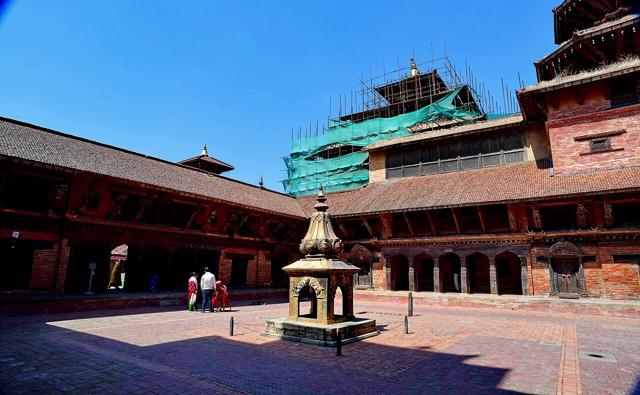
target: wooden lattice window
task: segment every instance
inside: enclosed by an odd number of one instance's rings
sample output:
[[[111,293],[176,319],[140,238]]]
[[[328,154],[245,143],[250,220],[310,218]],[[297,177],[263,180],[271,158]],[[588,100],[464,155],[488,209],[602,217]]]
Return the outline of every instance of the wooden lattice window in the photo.
[[[593,139],[589,141],[589,146],[590,152],[597,152],[608,151],[612,149],[611,144],[611,138],[609,137],[604,137],[606,138],[601,138]]]

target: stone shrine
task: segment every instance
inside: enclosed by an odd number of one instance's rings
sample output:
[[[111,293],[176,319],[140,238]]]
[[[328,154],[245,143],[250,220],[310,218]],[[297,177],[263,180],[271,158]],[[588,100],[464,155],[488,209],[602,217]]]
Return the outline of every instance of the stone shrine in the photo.
[[[334,234],[325,197],[321,186],[315,206],[316,211],[311,216],[309,229],[300,245],[300,251],[305,257],[283,268],[289,277],[289,315],[285,318],[268,319],[264,335],[289,340],[327,346],[335,346],[339,334],[344,344],[377,335],[375,320],[355,318],[353,310],[353,276],[361,269],[336,258],[343,248],[341,240]],[[338,288],[342,295],[342,314],[335,314],[335,299]],[[311,303],[308,313],[301,312],[301,305],[306,298]]]

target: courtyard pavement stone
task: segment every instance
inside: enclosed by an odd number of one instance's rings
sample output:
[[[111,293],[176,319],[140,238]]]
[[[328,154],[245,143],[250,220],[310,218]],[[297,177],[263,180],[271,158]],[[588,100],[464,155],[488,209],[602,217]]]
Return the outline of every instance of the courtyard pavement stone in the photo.
[[[114,311],[5,317],[0,321],[0,390],[6,394],[39,393],[82,394],[122,393],[143,394],[253,393],[264,394],[334,393],[391,394],[436,393],[458,394],[495,393],[541,393],[624,394],[640,392],[640,323],[639,319],[486,309],[419,305],[414,308],[415,315],[409,318],[409,334],[404,334],[403,321],[406,305],[356,302],[357,315],[376,319],[380,335],[363,341],[343,346],[343,357],[337,357],[334,349],[272,339],[261,335],[266,319],[287,315],[286,303],[235,307],[233,312],[203,313],[171,309],[145,308]],[[232,315],[236,323],[234,337],[229,337],[229,320]]]

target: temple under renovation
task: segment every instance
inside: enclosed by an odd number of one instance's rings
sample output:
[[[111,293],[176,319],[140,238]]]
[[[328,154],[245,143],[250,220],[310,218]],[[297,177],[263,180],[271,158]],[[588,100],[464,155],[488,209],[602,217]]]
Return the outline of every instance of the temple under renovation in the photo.
[[[182,289],[190,271],[199,271],[206,265],[230,287],[285,287],[289,280],[282,268],[302,258],[297,246],[315,209],[317,191],[323,184],[336,232],[344,247],[336,258],[360,269],[351,280],[355,289],[402,290],[434,292],[508,294],[619,299],[640,298],[640,10],[632,0],[568,0],[553,9],[557,49],[535,63],[538,82],[510,93],[517,105],[499,107],[485,91],[444,58],[398,70],[395,76],[367,80],[359,94],[339,99],[340,110],[320,131],[294,136],[292,151],[286,159],[285,194],[232,180],[220,174],[234,167],[203,153],[199,156],[173,163],[11,119],[0,118],[0,252],[3,264],[0,289],[13,292],[78,293],[86,291],[88,275],[94,271],[93,292],[108,292],[108,288],[147,291],[150,278],[156,278],[158,290]]]

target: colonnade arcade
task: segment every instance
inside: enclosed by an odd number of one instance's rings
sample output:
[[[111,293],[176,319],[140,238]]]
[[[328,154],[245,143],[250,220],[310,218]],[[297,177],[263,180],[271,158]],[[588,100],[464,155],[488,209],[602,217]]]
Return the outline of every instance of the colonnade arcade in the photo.
[[[529,295],[528,264],[528,250],[512,249],[493,251],[457,250],[448,249],[438,250],[412,249],[392,249],[382,251],[385,263],[386,289],[393,290],[472,293],[509,294]]]

